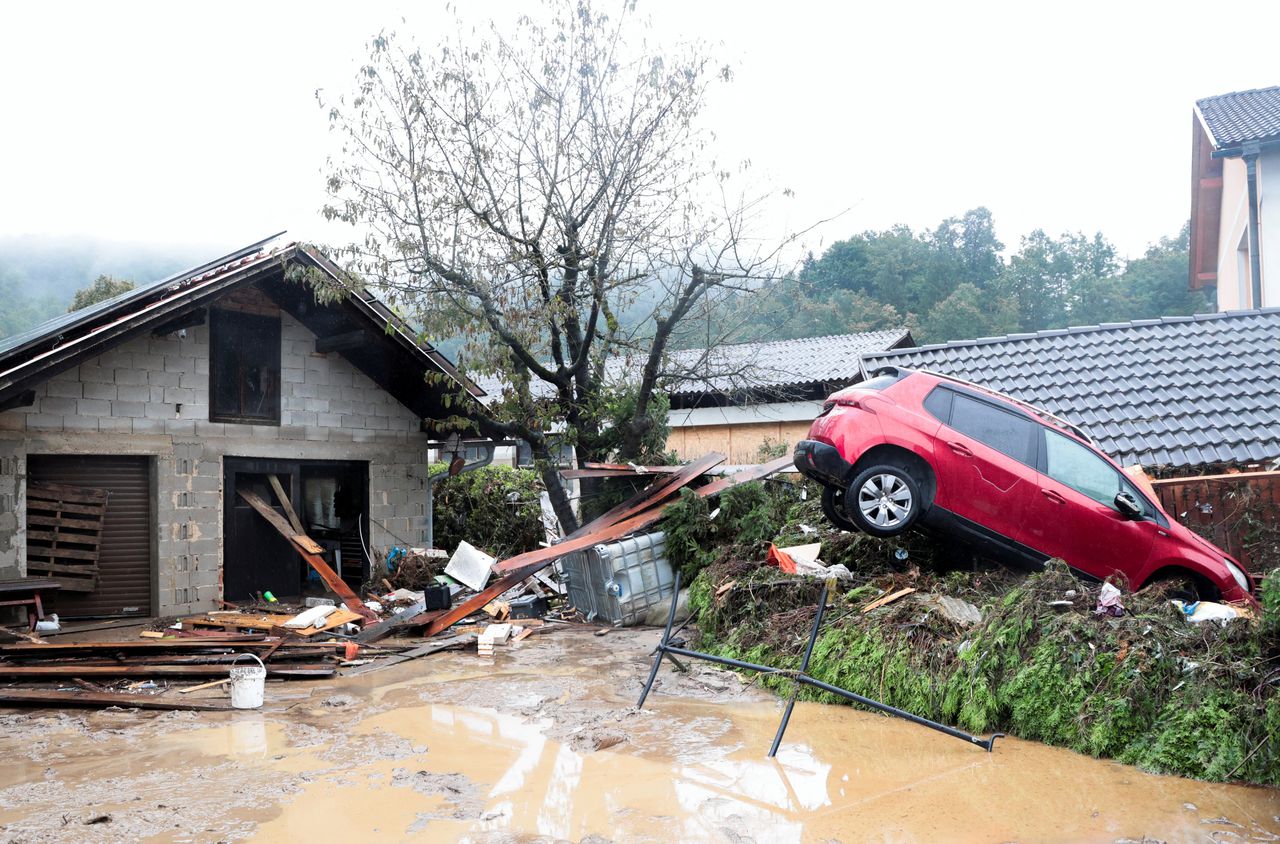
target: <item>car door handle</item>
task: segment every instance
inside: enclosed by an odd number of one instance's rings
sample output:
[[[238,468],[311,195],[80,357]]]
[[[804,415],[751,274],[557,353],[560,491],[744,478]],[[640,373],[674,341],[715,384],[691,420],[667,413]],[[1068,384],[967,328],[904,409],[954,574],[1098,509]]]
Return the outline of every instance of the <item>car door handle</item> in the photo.
[[[1050,501],[1056,504],[1066,504],[1066,499],[1057,493],[1046,489],[1041,489],[1040,491],[1042,495]]]
[[[973,453],[970,449],[961,443],[948,441],[947,444],[950,449],[957,454],[966,457],[972,457]]]

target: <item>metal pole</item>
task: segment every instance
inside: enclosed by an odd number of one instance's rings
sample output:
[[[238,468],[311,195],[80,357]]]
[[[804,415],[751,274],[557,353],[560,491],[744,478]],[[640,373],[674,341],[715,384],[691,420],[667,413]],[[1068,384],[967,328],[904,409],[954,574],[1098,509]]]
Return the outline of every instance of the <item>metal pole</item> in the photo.
[[[680,585],[680,573],[678,568],[674,576],[672,599],[667,622],[661,639],[654,653],[654,660],[650,674],[635,708],[641,709],[654,683],[663,658],[668,652],[668,640],[673,626],[677,608]]]
[[[801,676],[807,674],[810,661],[825,611],[830,581],[826,581],[823,586],[817,611],[800,669]],[[789,723],[797,697],[800,686],[799,681],[793,681],[791,694],[771,747],[768,753],[769,758],[775,757]]]

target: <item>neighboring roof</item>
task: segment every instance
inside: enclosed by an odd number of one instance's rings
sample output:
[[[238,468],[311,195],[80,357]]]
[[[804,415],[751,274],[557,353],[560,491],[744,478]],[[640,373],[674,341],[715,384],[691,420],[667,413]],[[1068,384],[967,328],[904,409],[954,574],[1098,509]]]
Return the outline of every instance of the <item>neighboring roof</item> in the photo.
[[[1280,138],[1280,86],[1229,93],[1197,100],[1196,109],[1215,146],[1219,150],[1236,146],[1248,141],[1260,141]]]
[[[864,354],[884,351],[913,343],[908,328],[796,339],[724,345],[710,349],[683,350],[672,353],[668,371],[680,374],[680,381],[669,391],[674,395],[689,395],[709,393],[728,393],[744,390],[784,391],[813,385],[846,384],[862,379],[861,360]]]
[[[139,334],[163,327],[214,301],[218,296],[241,284],[282,279],[286,263],[304,263],[325,273],[336,281],[348,279],[334,264],[314,250],[276,235],[180,274],[138,286],[128,292],[80,310],[54,318],[20,334],[0,341],[0,406],[44,380]],[[342,352],[359,368],[368,369],[394,359],[397,367],[443,372],[465,388],[472,397],[479,398],[484,393],[461,377],[451,362],[431,346],[420,341],[410,326],[365,289],[351,289],[347,282],[347,293],[337,304],[298,309],[313,328],[355,323],[377,341],[365,347]],[[420,374],[416,381],[397,372],[389,376],[396,384],[383,383],[404,403],[417,411],[425,408],[428,389]],[[302,300],[295,288],[286,296],[295,307]]]
[[[1037,405],[1083,427],[1101,448],[1123,464],[1188,468],[1227,463],[1249,463],[1280,457],[1280,308],[1275,308],[1089,326],[934,345],[864,356],[866,372],[887,365],[930,370],[962,378]]]
[[[673,396],[731,395],[736,393],[769,394],[776,399],[810,386],[845,385],[861,379],[861,360],[865,353],[882,351],[915,344],[907,327],[888,330],[754,343],[729,344],[713,348],[709,355],[705,349],[681,350],[670,353],[665,371],[668,384],[672,378],[680,378],[667,392]],[[645,360],[637,355],[620,354],[609,359],[606,368],[606,378],[613,382],[636,380]],[[476,381],[490,397],[501,395],[504,381],[494,376],[479,376]],[[551,396],[554,392],[550,385],[535,379],[531,385],[536,395]],[[752,401],[767,400],[756,394]]]

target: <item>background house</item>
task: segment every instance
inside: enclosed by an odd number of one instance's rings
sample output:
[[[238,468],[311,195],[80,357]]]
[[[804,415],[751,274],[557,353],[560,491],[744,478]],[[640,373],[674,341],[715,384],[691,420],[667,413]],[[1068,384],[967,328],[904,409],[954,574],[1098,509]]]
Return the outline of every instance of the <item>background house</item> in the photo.
[[[668,449],[688,461],[714,450],[727,454],[729,464],[758,463],[763,446],[791,449],[805,437],[813,420],[820,414],[823,400],[832,392],[862,380],[861,356],[915,345],[907,328],[889,330],[766,342],[723,345],[712,349],[685,350],[673,353],[669,369],[679,378],[670,390]]]
[[[1193,289],[1216,286],[1218,309],[1226,310],[1280,306],[1280,221],[1267,222],[1266,207],[1280,202],[1280,86],[1208,97],[1197,101],[1194,111],[1192,134],[1192,203],[1190,257],[1190,284]]]
[[[290,545],[237,495],[247,488],[274,502],[269,476],[276,476],[311,536],[328,547],[344,578],[357,585],[368,573],[363,546],[423,543],[428,440],[422,421],[459,413],[442,401],[446,390],[475,398],[481,393],[459,378],[453,366],[364,290],[321,305],[308,284],[288,276],[294,267],[337,277],[338,270],[320,255],[297,244],[272,239],[53,321],[0,343],[0,577],[49,573],[68,582],[54,606],[62,616],[165,615],[215,609],[220,598],[239,602],[258,590],[299,595],[308,571]],[[76,512],[79,490],[106,491],[106,512],[98,538],[85,537]],[[93,560],[96,578],[75,570]],[[428,385],[427,373],[443,374],[441,383]]]

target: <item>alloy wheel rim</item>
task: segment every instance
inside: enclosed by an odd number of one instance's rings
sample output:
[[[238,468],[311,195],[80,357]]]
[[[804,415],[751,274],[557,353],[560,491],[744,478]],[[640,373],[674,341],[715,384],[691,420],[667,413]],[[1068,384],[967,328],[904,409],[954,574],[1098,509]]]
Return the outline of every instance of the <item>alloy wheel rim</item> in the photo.
[[[905,519],[911,508],[912,500],[911,492],[903,480],[895,475],[884,473],[875,475],[865,481],[859,490],[858,499],[859,509],[868,522],[880,528],[891,528],[900,525]]]

